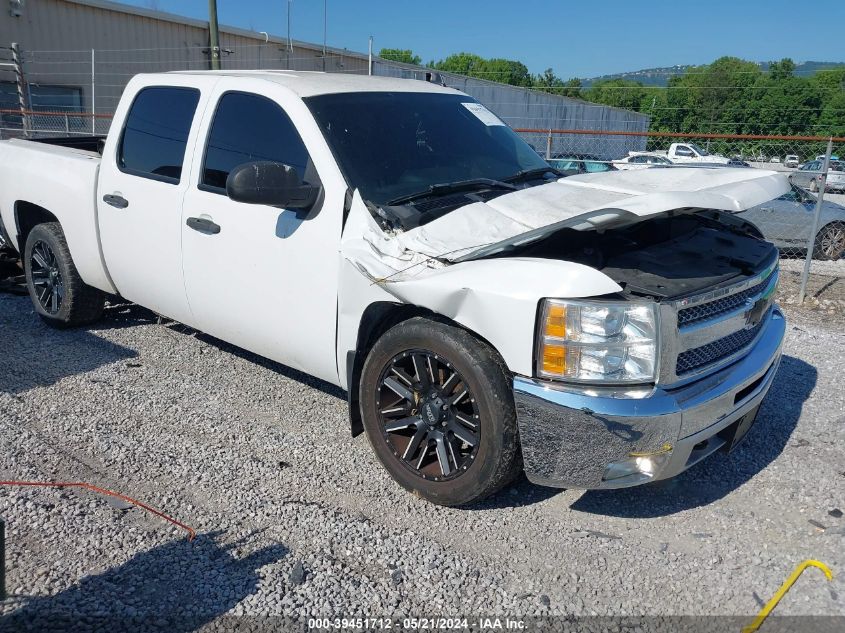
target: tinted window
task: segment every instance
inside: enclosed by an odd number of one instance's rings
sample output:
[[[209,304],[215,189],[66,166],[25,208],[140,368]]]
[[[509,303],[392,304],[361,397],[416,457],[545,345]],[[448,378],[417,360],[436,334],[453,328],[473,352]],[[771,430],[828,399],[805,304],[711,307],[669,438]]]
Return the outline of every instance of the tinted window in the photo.
[[[300,178],[305,178],[309,157],[303,142],[295,127],[288,116],[275,102],[260,96],[241,93],[228,93],[221,98],[210,131],[203,168],[201,184],[205,187],[223,191],[229,173],[238,165],[255,161],[273,161],[296,167]]]
[[[649,162],[649,158],[645,156],[636,156],[629,160],[630,164],[631,163],[641,164]]]
[[[194,89],[171,87],[153,87],[144,89],[136,96],[128,114],[118,153],[118,165],[122,170],[138,175],[175,183],[180,180],[187,141],[200,93]]]
[[[363,198],[377,204],[384,204],[407,195],[427,191],[431,185],[481,178],[499,179],[511,177],[524,170],[540,169],[548,166],[526,142],[492,113],[468,96],[449,94],[402,92],[362,92],[314,96],[305,99],[349,184],[360,190]]]

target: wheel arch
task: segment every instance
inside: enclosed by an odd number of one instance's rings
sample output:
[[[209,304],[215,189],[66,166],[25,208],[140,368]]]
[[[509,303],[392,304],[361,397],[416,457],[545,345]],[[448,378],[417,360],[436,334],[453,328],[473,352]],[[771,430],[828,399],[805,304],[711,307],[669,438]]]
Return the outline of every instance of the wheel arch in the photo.
[[[17,234],[16,239],[18,246],[18,251],[22,257],[25,247],[27,238],[32,229],[39,224],[54,222],[61,224],[56,215],[47,209],[39,205],[26,201],[20,200],[15,202],[14,207],[14,216]]]
[[[498,353],[496,349],[485,337],[457,322],[434,311],[415,305],[384,301],[379,301],[371,304],[364,310],[359,325],[355,349],[347,352],[346,356],[347,396],[349,405],[350,427],[352,438],[360,435],[364,430],[358,394],[362,368],[371,348],[382,335],[398,324],[416,317],[425,317],[466,331],[483,342]]]

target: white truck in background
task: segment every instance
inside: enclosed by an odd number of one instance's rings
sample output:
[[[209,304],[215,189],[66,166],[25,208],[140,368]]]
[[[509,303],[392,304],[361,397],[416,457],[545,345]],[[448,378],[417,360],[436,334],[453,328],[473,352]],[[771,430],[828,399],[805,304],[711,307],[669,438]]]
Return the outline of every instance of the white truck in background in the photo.
[[[498,490],[524,469],[529,479],[544,485],[579,488],[620,488],[674,476],[719,450],[730,450],[747,434],[780,362],[785,320],[773,299],[778,277],[778,253],[751,224],[732,215],[790,191],[785,176],[764,170],[668,169],[602,173],[561,178],[522,139],[485,107],[457,90],[419,81],[323,73],[231,71],[140,75],[129,81],[104,144],[98,138],[0,141],[0,235],[20,255],[35,312],[55,327],[83,326],[100,318],[112,294],[348,390],[352,435],[365,431],[380,462],[402,486],[435,503],[463,506]]]
[[[709,153],[706,149],[702,148],[694,143],[672,143],[666,155],[672,162],[677,164],[690,163],[704,163],[714,165],[729,165],[730,159],[722,155]]]

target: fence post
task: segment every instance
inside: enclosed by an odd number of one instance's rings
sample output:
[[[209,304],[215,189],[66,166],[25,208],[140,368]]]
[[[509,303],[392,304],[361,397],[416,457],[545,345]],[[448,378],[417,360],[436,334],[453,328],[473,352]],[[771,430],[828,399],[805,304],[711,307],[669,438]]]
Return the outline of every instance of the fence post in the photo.
[[[548,132],[546,148],[546,160],[551,160],[552,140],[552,129],[550,128]]]
[[[91,132],[92,136],[96,134],[96,119],[95,115],[96,105],[96,98],[95,63],[95,50],[91,48]]]
[[[66,112],[64,116],[65,120],[65,130],[67,135],[70,136],[69,123],[69,116]]]
[[[832,138],[830,138],[824,160],[818,195],[816,203],[810,235],[808,239],[806,259],[804,265],[799,292],[798,303],[803,304],[805,297],[812,258],[814,253],[820,215],[823,203],[830,160],[832,152],[833,142]]]
[[[25,95],[25,80],[23,68],[23,64],[18,43],[12,43],[11,47],[18,99],[22,120],[23,133],[25,137],[29,136],[30,130],[28,114],[27,99]]]
[[[369,36],[368,55],[368,75],[372,77],[373,71],[373,35]]]

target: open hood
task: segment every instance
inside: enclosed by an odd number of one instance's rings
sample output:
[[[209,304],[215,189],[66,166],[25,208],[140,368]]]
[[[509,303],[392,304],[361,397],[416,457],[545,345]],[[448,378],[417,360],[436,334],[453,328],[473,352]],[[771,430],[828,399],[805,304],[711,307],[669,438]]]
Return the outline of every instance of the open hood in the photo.
[[[705,209],[739,212],[774,199],[789,191],[790,185],[785,175],[766,170],[730,168],[673,168],[606,172],[568,177],[546,184],[509,193],[485,202],[471,203],[421,227],[393,235],[385,235],[370,218],[360,218],[346,227],[344,238],[346,256],[371,277],[376,278],[416,276],[428,268],[487,256],[513,246],[541,239],[565,227],[581,230],[614,228],[671,213],[690,213]]]

